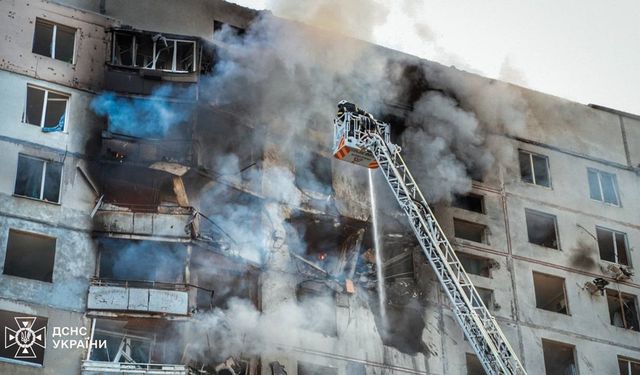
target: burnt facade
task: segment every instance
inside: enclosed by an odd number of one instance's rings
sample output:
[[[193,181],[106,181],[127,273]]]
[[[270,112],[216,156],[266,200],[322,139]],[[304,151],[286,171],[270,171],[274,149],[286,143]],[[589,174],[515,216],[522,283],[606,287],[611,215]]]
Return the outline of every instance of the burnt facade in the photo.
[[[271,40],[294,30],[314,41],[311,49],[334,40],[267,14],[217,0],[162,1],[66,0],[0,5],[8,19],[2,26],[0,80],[8,93],[0,103],[0,143],[7,149],[0,188],[0,314],[6,322],[20,316],[38,316],[48,329],[47,345],[36,360],[19,359],[6,350],[0,357],[0,372],[23,374],[283,374],[433,374],[475,374],[483,371],[455,321],[449,303],[381,176],[331,158],[332,105],[344,95],[369,104],[377,116],[392,124],[393,139],[400,144],[470,276],[530,374],[635,374],[640,365],[638,286],[632,267],[640,260],[633,247],[640,238],[637,216],[640,155],[640,117],[605,108],[573,103],[358,42],[351,46],[383,77],[378,83],[341,67],[330,70],[334,75],[321,83],[303,53],[280,56],[297,46]],[[457,120],[482,124],[482,142],[449,131],[432,112],[449,107]],[[70,326],[105,344],[99,347],[56,348],[54,331]],[[376,256],[372,215],[377,215],[380,254]],[[389,83],[390,97],[371,88]],[[448,147],[452,154],[423,153]],[[437,137],[458,139],[443,147]],[[492,159],[473,156],[488,148]],[[342,85],[352,75],[361,85]],[[459,169],[463,179],[445,172]],[[373,196],[378,210],[370,210]]]

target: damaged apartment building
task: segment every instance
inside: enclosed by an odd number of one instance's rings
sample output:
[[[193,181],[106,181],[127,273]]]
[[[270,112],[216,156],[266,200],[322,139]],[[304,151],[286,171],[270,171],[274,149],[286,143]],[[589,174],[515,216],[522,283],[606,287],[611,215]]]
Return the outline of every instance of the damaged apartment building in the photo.
[[[280,125],[306,112],[325,112],[324,101],[312,100],[313,91],[290,94],[285,86],[261,87],[255,83],[296,69],[303,59],[255,74],[242,68],[268,64],[269,49],[256,56],[247,53],[263,40],[250,28],[261,17],[284,23],[271,15],[219,0],[151,1],[97,0],[24,1],[0,2],[0,80],[6,94],[0,99],[0,142],[7,155],[0,169],[0,322],[11,328],[15,317],[36,317],[47,330],[47,345],[33,358],[17,358],[12,347],[0,351],[0,374],[192,374],[275,375],[484,374],[483,369],[454,318],[451,306],[382,177],[331,158],[332,120],[336,106],[326,106],[326,117],[312,115],[294,129]],[[639,283],[634,271],[640,238],[640,116],[595,105],[584,105],[504,84],[526,107],[526,126],[516,134],[492,132],[493,140],[511,151],[511,157],[484,169],[468,164],[469,188],[449,199],[434,199],[433,209],[471,279],[530,374],[640,375]],[[375,46],[370,46],[398,66],[404,89],[393,99],[377,100],[374,114],[391,124],[393,135],[405,150],[410,167],[418,169],[423,161],[405,133],[426,91],[482,116],[485,107],[460,86],[492,88],[501,83]],[[89,339],[107,342],[103,347],[55,348],[53,335],[59,327],[85,328]],[[371,197],[375,186],[380,252],[376,254]],[[263,26],[266,40],[279,28]],[[437,77],[449,77],[459,85],[445,85]],[[357,91],[343,93],[348,99],[361,100]],[[223,81],[233,68],[240,78]],[[240,56],[253,64],[230,64]],[[267,103],[266,109],[255,105],[257,98]]]

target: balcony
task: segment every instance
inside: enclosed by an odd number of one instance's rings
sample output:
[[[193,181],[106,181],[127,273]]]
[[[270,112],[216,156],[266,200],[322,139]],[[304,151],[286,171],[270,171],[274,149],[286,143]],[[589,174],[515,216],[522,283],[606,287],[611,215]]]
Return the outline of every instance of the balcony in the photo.
[[[175,169],[182,165],[182,169],[191,166],[193,159],[193,142],[189,140],[173,140],[169,139],[155,140],[117,135],[105,131],[102,135],[102,141],[100,157],[103,162],[110,162],[148,167],[155,169],[167,171],[163,165],[176,165]],[[178,175],[184,174],[178,171],[172,170],[167,170],[171,173]]]
[[[152,282],[144,282],[100,279],[92,281],[89,290],[87,305],[87,310],[102,311],[122,311],[136,313],[145,313],[187,316],[189,312],[189,300],[190,286],[183,284],[176,284]]]
[[[195,232],[194,227],[197,227],[198,218],[193,209],[188,207],[164,206],[153,207],[154,212],[141,212],[140,207],[123,206],[105,203],[96,212],[94,218],[94,233],[105,235],[109,237],[129,239],[150,239],[177,242],[189,242]]]
[[[82,362],[81,371],[81,375],[94,375],[117,374],[133,374],[156,375],[190,375],[196,373],[186,365],[145,363],[130,363],[108,362],[86,360]]]

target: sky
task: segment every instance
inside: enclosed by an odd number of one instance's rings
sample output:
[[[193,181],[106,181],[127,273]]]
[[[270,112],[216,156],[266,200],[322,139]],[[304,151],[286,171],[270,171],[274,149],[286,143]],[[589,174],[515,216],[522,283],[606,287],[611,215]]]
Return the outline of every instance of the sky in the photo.
[[[434,61],[543,92],[586,104],[592,103],[640,115],[640,0],[622,0],[611,1],[597,0],[371,0],[372,4],[377,1],[389,10],[383,23],[376,26],[368,41]],[[269,9],[275,0],[230,0],[238,4],[256,9]],[[278,16],[290,18],[287,14],[273,13]],[[321,0],[290,0],[299,2]]]

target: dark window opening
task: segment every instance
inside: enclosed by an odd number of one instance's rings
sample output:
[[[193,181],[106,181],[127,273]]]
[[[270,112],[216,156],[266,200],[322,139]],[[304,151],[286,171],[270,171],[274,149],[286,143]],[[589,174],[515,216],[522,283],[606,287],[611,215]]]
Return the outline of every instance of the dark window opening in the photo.
[[[596,230],[599,251],[601,259],[612,262],[618,263],[624,265],[629,265],[627,253],[627,239],[625,233],[615,231],[603,228],[597,227]]]
[[[569,314],[565,286],[565,280],[562,278],[537,272],[533,272],[533,278],[536,302],[536,307],[540,309],[565,314]]]
[[[3,334],[7,335],[4,342],[0,346],[0,357],[12,362],[16,361],[29,363],[39,365],[43,365],[45,350],[45,341],[46,337],[45,333],[48,321],[48,318],[23,313],[0,310],[0,325],[4,327]],[[27,349],[27,353],[21,353],[20,359],[16,355],[19,350],[23,350],[26,348],[20,348],[15,339],[12,340],[9,335],[19,330],[16,319],[23,323],[31,324],[30,331],[22,331],[21,334],[26,336],[25,338],[33,343]],[[30,318],[36,318],[32,322],[25,319],[25,315]],[[13,371],[7,370],[8,372],[17,373],[17,368]]]
[[[465,271],[470,274],[486,277],[490,277],[491,275],[490,271],[492,267],[493,260],[465,253],[457,252],[457,256]]]
[[[614,174],[609,173],[594,169],[588,168],[588,179],[591,199],[592,199],[618,206],[620,203],[616,178]]]
[[[8,239],[4,267],[3,274],[47,282],[52,282],[56,244],[56,238],[10,229]]]
[[[525,211],[528,237],[529,242],[535,244],[546,247],[555,249],[559,249],[559,244],[557,232],[556,216],[527,209]]]
[[[477,287],[475,288],[477,292],[485,306],[489,309],[493,309],[496,307],[494,301],[494,294],[493,290],[485,288]]]
[[[466,353],[466,359],[467,375],[486,375],[486,372],[484,370],[480,361],[475,354],[470,353]]]
[[[337,375],[339,371],[335,368],[302,362],[298,362],[297,371],[298,375]]]
[[[69,95],[58,93],[48,90],[31,86],[27,86],[27,96],[26,107],[23,122],[41,127],[45,131],[63,131],[65,126],[66,118],[66,111],[69,99]]]
[[[484,197],[482,195],[472,194],[465,195],[459,195],[455,196],[451,206],[470,211],[481,213],[485,213],[484,201]]]
[[[619,357],[618,360],[620,375],[640,375],[640,361],[624,358]]]
[[[42,20],[41,18],[36,20],[32,52],[41,55],[49,57],[69,63],[73,63],[76,29]]]
[[[223,29],[225,26],[229,28],[234,34],[238,36],[242,36],[246,33],[246,29],[235,26],[216,20],[214,20],[214,33],[219,31]]]
[[[521,150],[519,153],[519,160],[521,176],[522,181],[541,186],[550,187],[550,182],[549,167],[548,158],[545,156],[535,154]]]
[[[14,194],[17,195],[55,203],[59,202],[62,170],[62,163],[54,162],[35,158],[23,155],[19,155]]]
[[[543,339],[542,341],[545,370],[545,375],[577,375],[577,367],[575,361],[575,347],[572,345],[551,341]]]
[[[486,243],[486,226],[479,224],[466,221],[454,218],[454,229],[455,237],[458,238],[480,243]]]
[[[179,284],[184,283],[184,272],[186,260],[186,250],[183,244],[154,241],[134,241],[114,239],[105,239],[100,242],[99,278],[104,280],[137,282],[155,282]]]
[[[606,292],[611,324],[617,327],[623,328],[636,331],[640,331],[638,321],[638,313],[636,297],[631,295],[614,290],[608,289]]]

